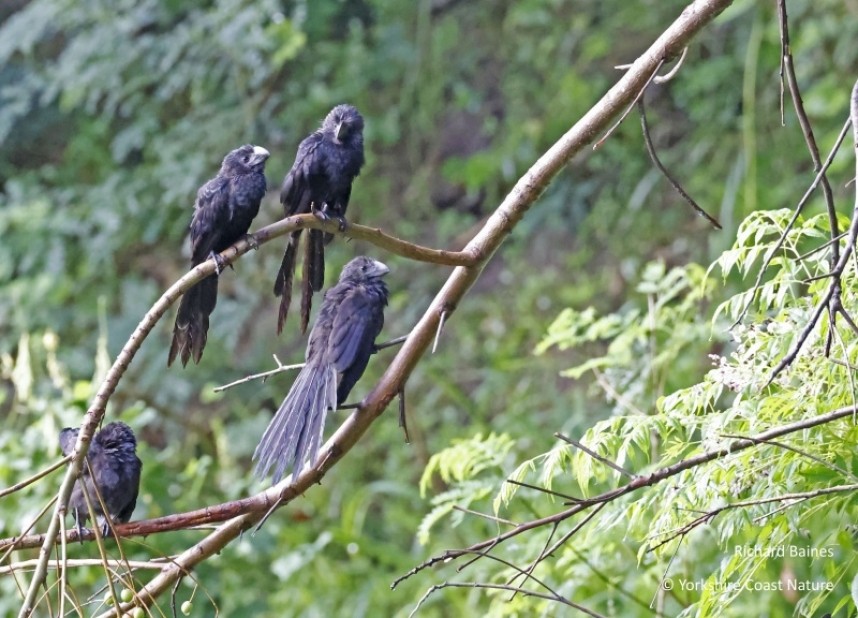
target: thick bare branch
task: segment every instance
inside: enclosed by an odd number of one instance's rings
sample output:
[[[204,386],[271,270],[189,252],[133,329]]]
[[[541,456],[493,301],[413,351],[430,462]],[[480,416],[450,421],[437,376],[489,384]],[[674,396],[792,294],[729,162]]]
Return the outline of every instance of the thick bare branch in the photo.
[[[381,229],[352,223],[348,223],[345,229],[341,230],[339,221],[332,219],[323,221],[312,215],[295,215],[271,224],[255,232],[253,236],[260,244],[298,229],[318,229],[332,234],[365,241],[391,253],[416,261],[448,266],[474,266],[478,259],[467,251],[451,251],[429,248],[414,244],[385,233]],[[236,242],[236,248],[241,244]]]

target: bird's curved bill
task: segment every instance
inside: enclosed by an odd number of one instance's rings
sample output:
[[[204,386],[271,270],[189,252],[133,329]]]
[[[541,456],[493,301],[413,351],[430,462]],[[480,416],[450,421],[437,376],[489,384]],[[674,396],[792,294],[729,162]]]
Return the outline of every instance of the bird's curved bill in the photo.
[[[377,260],[373,260],[373,269],[369,276],[374,276],[379,277],[384,275],[390,272],[389,267],[385,264]]]
[[[266,161],[270,154],[268,150],[260,146],[253,146],[253,153],[251,163],[253,165]]]

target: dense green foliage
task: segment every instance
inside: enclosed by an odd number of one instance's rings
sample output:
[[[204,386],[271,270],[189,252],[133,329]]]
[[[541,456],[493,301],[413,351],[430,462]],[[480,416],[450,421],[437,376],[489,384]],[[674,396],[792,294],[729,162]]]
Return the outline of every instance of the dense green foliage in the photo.
[[[780,40],[772,4],[739,0],[693,43],[678,78],[647,93],[648,116],[661,157],[696,200],[725,225],[716,233],[679,198],[649,161],[633,114],[597,152],[576,158],[532,209],[447,325],[437,353],[422,360],[408,386],[410,446],[389,412],[320,485],[197,570],[177,591],[178,603],[193,597],[193,615],[328,616],[406,616],[429,586],[446,580],[506,582],[505,565],[482,559],[457,576],[449,566],[421,572],[390,592],[389,582],[432,554],[490,537],[504,526],[455,509],[454,505],[520,522],[563,510],[560,500],[503,482],[510,476],[572,495],[595,495],[626,480],[552,435],[574,436],[635,473],[649,472],[724,441],[855,403],[854,373],[823,358],[825,320],[791,369],[769,386],[770,370],[790,347],[828,283],[803,281],[826,271],[827,252],[797,258],[828,239],[822,199],[815,196],[753,298],[748,291],[763,258],[814,175],[789,99],[783,128],[778,111]],[[280,218],[276,188],[301,141],[334,103],[353,102],[366,116],[367,165],[355,185],[349,217],[423,244],[459,248],[528,166],[598,99],[619,74],[613,66],[633,60],[684,8],[685,1],[528,0],[523,2],[194,0],[17,0],[0,5],[0,441],[0,486],[10,486],[58,459],[58,429],[78,423],[107,367],[145,311],[188,266],[182,247],[194,194],[230,148],[250,142],[268,147],[270,193],[253,228]],[[651,616],[650,600],[668,615],[817,615],[817,606],[847,615],[856,566],[849,524],[857,515],[853,491],[819,497],[782,510],[767,504],[725,511],[685,538],[649,551],[661,538],[716,506],[854,482],[856,432],[849,418],[783,439],[806,455],[772,445],[750,449],[637,492],[604,508],[536,573],[566,597],[609,616]],[[271,355],[297,363],[305,345],[293,321],[279,340],[273,337],[277,308],[270,291],[282,248],[277,241],[243,258],[224,277],[203,363],[187,369],[166,370],[167,321],[145,342],[107,411],[136,428],[145,478],[135,520],[188,510],[249,495],[263,487],[250,477],[250,454],[292,379],[288,374],[213,394],[212,387],[273,366]],[[804,101],[822,149],[830,147],[845,118],[857,52],[855,8],[836,0],[789,0],[793,52]],[[407,333],[447,271],[385,255],[392,295],[384,336]],[[551,602],[509,593],[448,589],[430,596],[418,615],[554,615],[564,609]],[[0,501],[0,537],[19,533],[55,493],[59,472]],[[130,558],[177,553],[203,534],[189,530],[122,543]],[[831,593],[742,592],[722,582],[777,582],[790,577],[832,583]],[[732,548],[759,544],[833,549],[831,558],[740,558]],[[851,213],[853,153],[844,147],[830,173],[840,213]],[[523,568],[543,549],[551,529],[546,527],[518,537],[499,553]],[[103,597],[104,574],[97,567],[70,573],[79,600]],[[339,240],[331,245],[328,281],[358,251],[381,257],[373,246]],[[831,356],[858,364],[855,337],[841,321]],[[0,577],[0,616],[16,612],[21,598],[12,576]],[[674,580],[709,581],[708,592],[658,592],[664,573]],[[381,372],[392,350],[375,357],[354,395],[361,398]],[[853,262],[844,279],[843,305],[858,314]],[[94,557],[94,545],[70,547],[70,557]],[[749,299],[752,308],[741,326],[726,330]]]

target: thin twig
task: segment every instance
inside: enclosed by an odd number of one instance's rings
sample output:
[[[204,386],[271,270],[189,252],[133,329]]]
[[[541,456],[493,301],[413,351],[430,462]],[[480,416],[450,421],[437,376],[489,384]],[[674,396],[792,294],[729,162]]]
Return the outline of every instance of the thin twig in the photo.
[[[304,367],[306,363],[300,363],[288,365],[283,365],[277,356],[273,355],[277,366],[275,369],[247,376],[243,378],[230,383],[213,388],[213,392],[221,392],[232,387],[255,380],[260,379],[264,380],[273,375],[287,371],[296,369],[300,369]]]
[[[573,546],[569,546],[568,550],[575,555],[575,557],[588,567],[592,573],[606,585],[650,613],[656,613],[647,604],[647,603],[616,583],[610,576],[599,569],[592,563],[587,558],[585,554],[579,551]]]
[[[405,387],[404,386],[398,391],[399,411],[399,427],[403,430],[405,443],[410,444],[411,443],[407,425]]]
[[[67,570],[68,566],[67,547],[67,543],[64,537],[66,532],[65,527],[65,518],[61,518],[60,525],[60,532],[61,536],[60,545],[60,559],[56,567],[60,570],[59,588],[60,586],[59,597],[59,616],[65,616],[65,602],[67,595],[68,588],[67,583]],[[0,569],[1,574],[3,569]]]
[[[712,216],[708,213],[690,196],[673,176],[669,172],[659,158],[656,151],[650,134],[645,111],[644,99],[640,98],[637,102],[641,120],[642,131],[646,148],[652,162],[678,193],[695,211],[698,215],[704,218],[717,229],[722,229],[721,224]]]
[[[594,367],[592,371],[597,383],[603,390],[607,396],[615,401],[621,406],[633,414],[642,416],[646,414],[634,405],[634,402],[627,396],[618,392],[612,384],[598,368]]]
[[[640,99],[644,94],[648,86],[657,75],[658,71],[664,63],[664,59],[661,59],[647,80],[636,94],[634,98],[627,108],[619,118],[597,142],[593,145],[592,149],[596,150],[608,139],[630,113]]]
[[[483,551],[474,551],[476,555],[474,559],[485,558],[495,561],[503,565],[512,570],[517,571],[517,575],[523,575],[526,580],[532,581],[547,591],[549,599],[570,605],[589,615],[598,617],[601,615],[592,613],[591,611],[570,601],[561,595],[549,586],[544,581],[530,573],[528,573],[510,561]],[[534,593],[523,588],[512,586],[507,584],[501,589],[532,596],[537,596],[543,593]],[[412,616],[431,593],[427,592],[412,612]]]
[[[654,604],[660,593],[661,595],[665,591],[664,584],[670,569],[678,553],[682,543],[685,537],[683,536],[675,549],[668,562],[663,573],[657,588],[650,603],[651,608]],[[661,614],[660,610],[658,614]]]
[[[53,464],[30,477],[0,491],[0,499],[10,494],[20,490],[37,481],[66,464],[69,462],[72,456],[68,455]]]
[[[802,254],[795,258],[796,261],[799,262],[803,261],[812,255],[821,251],[836,243],[847,235],[847,232],[842,232],[835,237],[827,241],[823,244]]]
[[[531,489],[554,496],[558,497],[570,502],[579,502],[582,500],[553,490],[512,479],[505,479],[505,482],[515,485]]]
[[[822,465],[827,468],[835,471],[858,484],[858,478],[847,470],[812,454],[791,445],[774,440],[757,440],[761,443],[767,444],[793,452],[801,456],[812,460]],[[723,438],[738,439],[753,439],[745,436],[729,434],[721,434]]]
[[[618,472],[632,479],[636,479],[638,475],[632,473],[626,470],[614,462],[600,455],[583,444],[558,432],[554,434],[555,437],[579,449],[598,461]]]
[[[663,75],[657,75],[653,81],[653,83],[659,85],[664,84],[672,80],[677,75],[679,70],[682,66],[687,56],[689,48],[688,46],[684,47],[680,56],[671,70],[667,73]]]
[[[129,566],[136,569],[147,569],[162,570],[167,563],[154,560],[150,561],[140,561],[132,560],[128,561],[120,559],[107,559],[107,565],[117,568],[125,566]],[[5,575],[17,570],[33,570],[38,563],[38,559],[31,559],[13,563],[0,568],[0,575]],[[85,559],[67,559],[65,562],[65,568],[80,568],[96,566],[104,566],[104,562],[99,558],[87,558]],[[63,566],[53,563],[49,563],[49,568],[55,568],[62,571]]]
[[[783,72],[785,71],[787,84],[808,150],[814,165],[814,171],[819,172],[823,167],[817,142],[809,119],[806,112],[798,85],[791,51],[786,6],[786,0],[777,0],[778,19],[782,46],[781,71],[781,91],[782,123],[783,121]],[[829,222],[832,239],[840,236],[837,216],[832,189],[826,175],[822,173],[821,184],[829,218]],[[839,259],[839,246],[834,246],[832,253],[832,264],[836,264]]]
[[[95,539],[100,558],[99,562],[103,565],[106,581],[114,606],[118,607],[121,602],[116,590],[113,579],[110,574],[109,561],[101,531],[94,505],[93,497],[89,495],[88,484],[81,482],[80,485],[95,536]],[[109,510],[104,503],[102,495],[97,483],[91,483],[96,494],[95,498],[99,505],[106,521],[110,526]],[[86,459],[84,463],[92,480],[96,478],[91,468],[90,460]],[[82,515],[79,513],[75,513],[76,518]]]
[[[557,597],[561,597],[561,595],[541,579],[531,573],[528,573],[512,562],[500,557],[487,552],[473,552],[476,554],[476,558],[485,558],[499,563],[525,577],[525,579],[533,582],[544,589],[549,593]]]
[[[823,312],[826,310],[834,292],[834,286],[830,286],[825,295],[815,309],[811,317],[805,325],[791,348],[774,369],[771,374],[764,387],[769,386],[782,371],[794,361],[810,334],[814,329]]]
[[[446,319],[448,315],[448,311],[445,309],[441,313],[435,336],[432,347],[431,352],[433,354],[435,353],[438,345],[439,341]]]
[[[463,507],[457,505],[453,505],[453,510],[487,519],[496,523],[501,523],[507,525],[514,526],[518,525],[515,522],[502,518]]]
[[[607,504],[607,501],[598,505],[591,511],[575,526],[554,543],[544,548],[524,572],[530,577],[539,564],[554,554],[556,550],[564,545],[600,512]],[[508,583],[513,583],[518,576],[514,576]],[[553,530],[549,540],[553,537]]]
[[[444,583],[432,586],[420,600],[414,610],[409,614],[409,618],[415,616],[417,612],[424,602],[435,592],[442,589],[450,587],[503,590],[515,591],[527,596],[558,602],[576,609],[590,616],[597,618],[605,618],[604,616],[561,597],[557,598],[552,595],[500,584],[494,584],[482,582],[444,582]]]
[[[23,543],[31,529],[32,530],[41,518],[53,507],[56,502],[56,496],[54,496],[40,511],[33,519],[19,536],[13,537],[0,541],[0,549],[6,550],[0,558],[0,562],[4,562],[15,549],[23,549],[27,546]],[[42,543],[40,543],[34,546],[38,546]]]
[[[407,339],[410,335],[404,335],[382,343],[374,345],[374,352],[378,353],[377,352],[387,348],[397,346],[403,344]]]
[[[787,494],[766,498],[762,498],[732,503],[721,506],[707,512],[675,531],[668,534],[667,538],[648,548],[647,552],[652,552],[676,538],[687,535],[690,531],[702,524],[708,522],[721,513],[725,511],[740,508],[745,508],[778,502],[789,501],[788,507],[819,496],[848,492],[858,492],[858,483],[838,486],[822,488],[812,491]]]
[[[512,585],[519,575],[519,574],[523,574],[526,579],[534,577],[533,572],[538,563],[539,557],[526,569],[519,569],[519,573],[509,578],[506,582],[507,585]],[[540,557],[545,554],[552,542],[561,522],[555,522],[552,527],[539,554]],[[515,597],[515,593],[510,597],[509,601],[512,601]],[[457,572],[461,572],[462,569],[457,569]]]

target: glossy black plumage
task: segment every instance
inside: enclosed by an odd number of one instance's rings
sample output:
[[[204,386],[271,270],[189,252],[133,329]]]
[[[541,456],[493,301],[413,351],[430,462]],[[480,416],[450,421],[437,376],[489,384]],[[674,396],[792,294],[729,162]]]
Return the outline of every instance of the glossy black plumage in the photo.
[[[313,464],[321,444],[326,414],[343,403],[363,373],[375,348],[375,339],[382,329],[388,292],[382,278],[389,270],[384,264],[366,257],[358,257],[349,262],[343,269],[338,283],[327,291],[310,335],[306,355],[306,364],[297,377],[290,391],[266,430],[254,454],[256,474],[261,478],[273,470],[274,483],[278,482],[289,466],[298,472],[306,463]]]
[[[266,190],[264,167],[269,154],[264,148],[246,145],[230,152],[223,160],[219,173],[198,190],[190,231],[192,250],[192,266],[196,266],[226,249],[247,234],[251,223],[257,214]],[[218,276],[209,276],[187,291],[181,299],[173,332],[173,337],[168,357],[168,366],[172,364],[176,357],[180,357],[183,367],[191,357],[198,364],[206,344],[209,318],[216,305],[218,289]]]
[[[284,179],[280,197],[286,216],[312,212],[321,218],[336,217],[343,224],[350,197],[353,180],[359,173],[364,163],[363,130],[363,118],[353,106],[342,104],[332,109],[323,121],[321,128],[311,134],[300,143],[294,164]],[[332,238],[318,230],[310,230],[307,235],[304,257],[301,310],[301,331],[305,332],[308,325],[313,292],[321,290],[324,283],[324,247]],[[290,302],[298,247],[302,234],[300,229],[291,234],[274,287],[275,295],[281,296],[277,333],[281,332],[287,316]]]
[[[109,529],[104,510],[99,500],[100,495],[111,521],[115,523],[128,522],[135,508],[139,490],[142,464],[136,453],[136,439],[132,430],[123,422],[111,422],[93,436],[87,455],[88,466],[84,464],[81,475],[72,490],[68,506],[79,528],[90,518],[84,491],[88,496],[103,534],[107,534]],[[79,428],[65,428],[60,432],[59,441],[63,454],[68,455],[72,452],[79,432]]]

